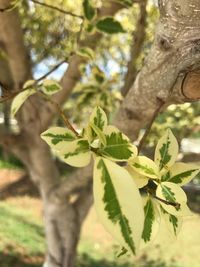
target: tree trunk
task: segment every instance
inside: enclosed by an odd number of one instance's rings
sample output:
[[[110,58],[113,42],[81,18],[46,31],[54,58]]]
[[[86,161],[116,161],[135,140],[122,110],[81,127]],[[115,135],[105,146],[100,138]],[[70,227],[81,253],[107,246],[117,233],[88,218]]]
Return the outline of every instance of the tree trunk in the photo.
[[[40,138],[41,131],[48,126],[56,112],[52,105],[43,103],[37,96],[33,96],[24,105],[18,116],[20,131],[19,136],[10,136],[0,140],[16,154],[25,164],[33,180],[38,187],[43,201],[46,234],[48,251],[46,261],[47,267],[74,267],[76,249],[79,238],[82,223],[92,202],[91,189],[91,168],[86,168],[75,173],[66,180],[61,182],[59,173],[48,147]],[[190,74],[199,66],[200,53],[199,46],[200,4],[199,0],[159,1],[160,5],[161,15],[156,34],[155,42],[144,66],[130,90],[118,114],[116,124],[134,140],[139,131],[149,120],[157,107],[159,98],[166,103],[166,107],[169,103],[182,102],[199,98],[199,90],[195,87],[194,76]],[[0,40],[6,48],[9,61],[10,70],[15,89],[20,88],[23,83],[31,77],[31,68],[23,42],[23,37],[16,11],[0,14]],[[80,78],[79,65],[82,61],[77,56],[73,56],[69,63],[68,69],[62,81],[64,89],[55,98],[59,104],[63,103],[76,84],[77,80]],[[117,5],[115,9],[110,8],[103,15],[111,15],[119,9]],[[9,1],[5,0],[0,0],[1,7],[7,6]],[[192,98],[189,92],[191,87],[193,89]]]
[[[23,138],[23,147],[29,148],[22,152],[22,148],[19,147],[19,140],[17,145],[14,149],[15,153],[22,159],[30,173],[30,176],[39,189],[42,198],[44,213],[44,220],[46,236],[47,248],[46,263],[48,267],[73,267],[75,261],[78,241],[80,236],[81,226],[88,212],[92,202],[91,183],[86,183],[85,187],[74,190],[68,186],[69,192],[62,193],[62,188],[59,189],[60,179],[58,171],[55,164],[52,160],[52,157],[49,148],[37,135],[33,135],[31,141],[25,141]],[[90,169],[88,173],[90,177]],[[83,174],[82,169],[81,172]]]

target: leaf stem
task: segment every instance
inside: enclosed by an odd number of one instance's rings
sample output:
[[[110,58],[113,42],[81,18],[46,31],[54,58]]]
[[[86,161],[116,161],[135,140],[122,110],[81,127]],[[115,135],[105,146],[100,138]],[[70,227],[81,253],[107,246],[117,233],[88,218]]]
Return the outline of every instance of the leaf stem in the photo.
[[[158,105],[155,111],[154,112],[152,117],[150,121],[145,130],[145,132],[139,143],[138,148],[138,153],[140,152],[145,142],[147,137],[149,134],[153,124],[161,109],[164,105],[165,103],[162,99],[158,98],[157,99],[158,101]]]
[[[13,92],[1,97],[0,98],[0,103],[2,103],[8,100],[13,98],[20,93],[27,90],[32,88],[32,87],[36,85],[41,81],[43,80],[57,69],[63,64],[68,61],[66,60],[68,59],[65,59],[61,61],[54,66],[46,73],[34,81],[36,82],[31,85],[26,87],[21,90],[13,91]]]
[[[68,129],[69,129],[78,137],[80,137],[79,133],[77,132],[69,121],[64,112],[57,102],[54,101],[44,93],[40,91],[37,91],[37,95],[38,94],[44,98],[44,99],[48,101],[55,106],[58,111],[60,115],[60,116]]]
[[[157,196],[155,194],[152,190],[147,187],[146,186],[145,191],[149,194],[154,198],[163,203],[167,205],[170,205],[176,208],[176,209],[180,209],[180,204],[176,202],[168,201]]]

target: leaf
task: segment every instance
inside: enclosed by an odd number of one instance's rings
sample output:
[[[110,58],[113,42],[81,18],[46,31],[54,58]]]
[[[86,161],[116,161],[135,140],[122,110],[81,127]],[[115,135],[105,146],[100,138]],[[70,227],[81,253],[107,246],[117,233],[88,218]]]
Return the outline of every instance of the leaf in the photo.
[[[106,17],[102,19],[101,19],[96,23],[96,27],[99,31],[110,34],[120,33],[124,33],[125,31],[120,23],[121,22],[116,21],[113,17]]]
[[[77,167],[82,167],[87,166],[90,162],[91,158],[91,154],[89,144],[87,140],[83,139],[79,139],[68,143],[63,143],[63,145],[61,149],[57,152],[57,155],[66,163],[72,166]]]
[[[80,56],[85,58],[88,59],[93,60],[94,58],[94,52],[91,48],[87,47],[82,47],[78,49],[76,53]]]
[[[96,210],[100,220],[108,232],[126,249],[134,254],[135,254],[138,248],[143,228],[144,219],[144,215],[142,202],[141,197],[137,188],[132,178],[129,174],[125,169],[110,161],[106,159],[98,157],[95,161],[94,174],[94,201]],[[137,205],[133,204],[137,202]]]
[[[144,186],[148,184],[149,179],[145,176],[141,175],[137,172],[129,165],[125,167],[126,169],[132,177],[138,188],[143,188]]]
[[[50,95],[54,94],[61,90],[62,90],[62,88],[59,83],[53,80],[50,80],[46,79],[45,81],[44,79],[41,89],[45,94]]]
[[[91,1],[89,0],[84,0],[83,3],[83,7],[84,15],[89,21],[93,19],[96,13],[96,11],[91,4]]]
[[[184,163],[178,162],[179,163],[175,163],[170,169],[171,170],[161,177],[161,180],[178,184],[181,186],[188,183],[200,172],[200,168],[197,165]]]
[[[175,216],[187,216],[191,215],[191,213],[188,208],[186,202],[187,202],[187,198],[185,193],[181,188],[181,187],[176,184],[168,182],[163,182],[162,184],[158,185],[156,192],[156,196],[168,202],[168,204],[166,204],[161,201],[159,201],[160,204],[163,208],[165,210],[169,213]],[[173,206],[169,203],[174,203],[179,205]]]
[[[62,127],[52,127],[50,128],[41,134],[41,138],[52,148],[56,150],[58,150],[62,149],[62,148],[65,143],[66,142],[70,142],[75,140],[76,138],[75,134],[70,130]]]
[[[142,235],[142,239],[146,242],[150,241],[151,237],[153,224],[155,219],[155,214],[153,204],[150,198],[149,198],[146,203],[144,207],[145,218],[144,223],[144,227]]]
[[[101,70],[98,66],[94,66],[92,69],[92,72],[94,76],[96,81],[100,84],[102,84],[105,80],[105,75],[103,71],[101,71]]]
[[[101,154],[102,155],[110,159],[117,161],[125,161],[129,159],[131,157],[133,157],[137,155],[137,148],[133,145],[131,144],[129,139],[117,129],[115,127],[109,126],[108,126],[104,132],[105,133],[106,145],[104,146],[102,145],[99,150]]]
[[[158,171],[158,166],[150,159],[144,156],[138,156],[129,161],[129,165],[137,172],[142,175],[153,178],[158,178],[159,170]]]
[[[168,171],[170,166],[171,167],[174,164],[178,154],[178,144],[176,139],[170,129],[168,129],[164,136],[158,141],[155,152],[155,161],[161,171],[163,169]]]
[[[104,134],[97,126],[92,123],[89,124],[89,125],[94,131],[103,145],[106,145],[106,138]]]
[[[106,114],[105,113],[98,105],[93,111],[90,117],[90,118],[89,122],[94,124],[96,126],[101,130],[104,131],[104,130],[108,123]]]
[[[37,92],[36,91],[35,89],[28,89],[18,94],[14,99],[11,105],[11,112],[12,116],[16,116],[15,115],[18,111],[20,108],[28,98],[30,96]]]
[[[140,246],[140,249],[143,249],[150,245],[155,239],[157,236],[160,229],[161,220],[159,204],[154,199],[149,196],[143,196],[143,202],[145,217],[144,225],[143,229],[142,238]]]
[[[176,237],[180,231],[180,230],[182,226],[183,221],[182,217],[177,217],[173,215],[168,213],[162,208],[161,207],[162,217],[163,217],[167,227],[172,234],[172,235]]]

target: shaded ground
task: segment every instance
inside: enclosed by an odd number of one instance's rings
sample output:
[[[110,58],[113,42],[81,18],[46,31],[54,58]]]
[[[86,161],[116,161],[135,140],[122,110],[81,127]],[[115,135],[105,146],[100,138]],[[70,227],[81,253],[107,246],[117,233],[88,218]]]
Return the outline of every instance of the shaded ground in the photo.
[[[39,195],[38,191],[36,187],[27,176],[27,175],[23,170],[1,169],[0,170],[0,199],[2,200],[7,198],[11,196],[13,197],[16,196],[22,196],[26,195],[34,197],[38,197]]]
[[[123,258],[117,259],[116,255],[119,250],[118,246],[100,224],[95,213],[94,208],[92,208],[84,224],[79,249],[79,253],[76,267],[200,267],[200,216],[195,216],[187,219],[177,240],[173,240],[163,228],[159,235],[159,239],[151,246],[142,251],[136,258]],[[45,247],[44,234],[42,222],[42,206],[39,199],[28,196],[31,186],[26,184],[24,180],[18,180],[25,174],[21,171],[10,171],[5,172],[0,170],[0,191],[4,188],[12,188],[12,191],[7,190],[6,201],[0,201],[0,267],[41,267],[44,259]],[[23,196],[7,197],[17,192],[19,196],[22,192],[17,190],[24,186],[24,191],[27,196]],[[13,184],[18,185],[16,188]],[[10,182],[13,185],[10,187]]]

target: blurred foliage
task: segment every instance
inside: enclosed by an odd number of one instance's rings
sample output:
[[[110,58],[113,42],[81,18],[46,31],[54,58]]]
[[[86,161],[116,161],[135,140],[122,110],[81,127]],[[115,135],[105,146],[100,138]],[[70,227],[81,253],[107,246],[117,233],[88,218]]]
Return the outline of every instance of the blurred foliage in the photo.
[[[159,138],[163,135],[167,128],[169,128],[173,129],[173,131],[179,142],[184,138],[200,138],[200,106],[198,102],[194,103],[187,103],[179,105],[172,105],[168,107],[166,111],[162,112],[156,119],[154,123],[152,128],[151,133],[148,139],[149,143],[150,146],[154,146]]]
[[[85,49],[85,54],[89,55],[81,69],[83,76],[70,98],[65,105],[65,110],[70,119],[79,126],[85,123],[86,119],[95,105],[100,105],[112,119],[122,99],[120,91],[123,85],[123,81],[127,68],[127,63],[129,59],[130,46],[132,42],[132,34],[136,29],[137,21],[139,17],[139,6],[128,0],[124,1],[116,0],[116,2],[124,3],[124,8],[117,13],[114,19],[119,22],[125,31],[125,33],[111,34],[104,34],[104,38],[97,40],[98,44],[95,54],[88,50],[86,42],[84,43]],[[109,4],[109,1],[98,0],[84,1],[84,9],[82,0],[73,1],[69,0],[59,0],[55,2],[51,0],[44,0],[43,2],[57,7],[80,16],[85,16],[83,23],[83,28],[81,32],[82,19],[58,12],[58,11],[34,3],[30,1],[23,0],[18,3],[26,45],[30,52],[33,66],[36,71],[39,63],[44,63],[48,66],[55,65],[55,62],[68,57],[72,52],[83,53],[77,46],[77,41],[79,38],[83,41],[94,32],[95,26],[98,21],[97,14],[98,9],[103,5]],[[159,115],[154,124],[148,141],[151,147],[156,141],[168,127],[172,128],[176,137],[180,140],[187,137],[199,137],[200,108],[197,102],[192,104],[174,105],[170,106],[166,111]],[[144,63],[144,59],[153,41],[155,28],[156,23],[159,15],[155,1],[149,0],[147,7],[147,14],[146,37],[142,49],[142,54],[138,57],[136,69],[139,70]]]

